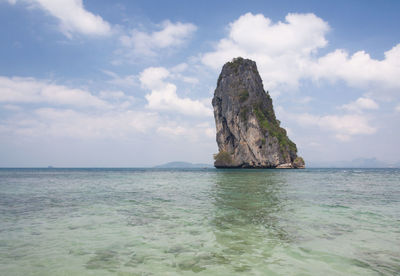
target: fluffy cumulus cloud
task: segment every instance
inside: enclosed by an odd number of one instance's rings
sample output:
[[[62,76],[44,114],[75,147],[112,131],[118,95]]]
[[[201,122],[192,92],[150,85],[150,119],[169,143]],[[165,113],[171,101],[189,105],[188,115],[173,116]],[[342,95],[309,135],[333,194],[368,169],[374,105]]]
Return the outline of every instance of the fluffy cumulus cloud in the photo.
[[[60,29],[66,36],[71,37],[75,33],[87,35],[94,35],[98,36],[109,35],[111,32],[111,25],[101,17],[86,10],[83,4],[82,0],[14,0],[9,2],[14,5],[17,1],[36,4],[51,15],[59,20],[60,24]]]
[[[310,58],[317,49],[326,46],[327,42],[325,35],[329,29],[329,25],[324,21],[313,14],[288,14],[285,19],[287,21],[274,23],[268,18],[261,14],[255,15],[251,13],[246,13],[230,24],[228,37],[220,40],[216,46],[215,51],[204,54],[202,58],[203,63],[214,68],[218,68],[227,61],[235,57],[240,56],[256,60],[259,69],[264,82],[264,86],[268,89],[274,89],[282,85],[293,87],[297,87],[300,79]]]
[[[350,56],[345,50],[337,50],[324,56],[319,58],[315,61],[310,61],[309,66],[308,77],[315,79],[324,79],[332,81],[343,80],[349,85],[353,87],[367,88],[372,87],[379,87],[380,89],[392,90],[396,90],[400,89],[400,78],[397,77],[400,75],[400,44],[398,44],[389,50],[385,52],[383,60],[378,60],[371,58],[369,54],[364,51],[359,51]]]
[[[170,73],[166,68],[160,67],[149,67],[142,72],[139,78],[143,88],[151,90],[151,93],[144,95],[148,103],[147,108],[154,110],[175,112],[187,115],[196,116],[212,116],[212,112],[211,108],[206,106],[201,100],[193,100],[189,98],[183,98],[178,96],[176,91],[177,89],[176,85],[166,80],[170,75]]]
[[[261,14],[248,13],[243,15],[229,25],[229,32],[226,38],[221,39],[216,45],[214,51],[206,53],[202,56],[202,63],[216,69],[221,67],[225,62],[235,57],[240,56],[256,60],[266,88],[274,90],[297,89],[302,79],[310,79],[315,81],[324,80],[332,81],[343,80],[350,86],[364,88],[375,85],[389,89],[400,89],[400,43],[386,52],[383,60],[372,59],[369,54],[364,51],[359,51],[350,56],[345,50],[336,50],[323,56],[318,57],[318,50],[327,46],[326,35],[330,28],[327,22],[313,14],[289,14],[285,17],[285,21],[273,23],[270,19]]]
[[[0,76],[0,102],[7,103],[43,103],[61,105],[67,105],[79,107],[87,107],[106,108],[110,107],[108,103],[90,93],[90,92],[81,89],[71,88],[61,85],[54,84],[50,82],[37,80],[33,78],[27,78],[15,77],[11,78]]]
[[[121,36],[120,40],[122,44],[125,48],[132,49],[134,55],[139,55],[152,56],[156,55],[156,51],[160,49],[175,47],[179,46],[185,43],[192,35],[196,31],[197,27],[190,23],[184,23],[178,22],[174,23],[168,20],[163,22],[160,26],[161,30],[150,33],[143,32],[135,29],[131,31],[130,35]]]
[[[361,97],[355,101],[348,104],[343,105],[342,108],[348,111],[361,112],[364,110],[377,110],[379,107],[379,105],[373,100],[369,98]]]

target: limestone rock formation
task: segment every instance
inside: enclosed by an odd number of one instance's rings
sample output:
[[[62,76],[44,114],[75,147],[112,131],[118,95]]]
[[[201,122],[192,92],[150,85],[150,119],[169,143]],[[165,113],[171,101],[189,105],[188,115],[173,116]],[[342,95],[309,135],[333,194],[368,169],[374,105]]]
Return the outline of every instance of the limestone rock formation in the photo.
[[[236,58],[224,65],[218,80],[212,103],[216,125],[219,153],[214,156],[215,160],[214,166],[218,168],[304,168],[305,164],[302,158],[297,156],[297,147],[287,136],[286,131],[280,127],[280,122],[276,119],[270,95],[264,91],[263,84],[254,61],[241,58]]]

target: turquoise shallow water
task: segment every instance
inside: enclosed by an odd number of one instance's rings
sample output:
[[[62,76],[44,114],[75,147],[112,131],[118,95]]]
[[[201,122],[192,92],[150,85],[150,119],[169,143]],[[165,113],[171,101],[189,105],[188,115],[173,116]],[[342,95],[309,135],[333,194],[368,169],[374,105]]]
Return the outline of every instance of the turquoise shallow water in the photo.
[[[201,169],[195,170],[110,169],[0,169],[0,275],[400,275],[400,170],[393,169],[230,170]]]

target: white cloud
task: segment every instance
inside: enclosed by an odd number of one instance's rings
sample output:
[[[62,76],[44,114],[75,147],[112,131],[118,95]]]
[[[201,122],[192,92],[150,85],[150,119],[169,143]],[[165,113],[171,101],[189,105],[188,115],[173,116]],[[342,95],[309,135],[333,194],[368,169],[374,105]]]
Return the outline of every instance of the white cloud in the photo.
[[[318,58],[317,53],[319,49],[326,47],[328,43],[326,36],[330,28],[328,23],[313,14],[288,14],[285,18],[285,22],[272,23],[270,19],[261,14],[248,13],[241,16],[229,25],[229,34],[217,43],[214,51],[206,53],[202,56],[202,62],[206,65],[218,70],[225,63],[235,57],[242,56],[256,61],[266,89],[272,89],[274,94],[278,90],[297,89],[302,79],[310,79],[316,81],[323,80],[334,81],[343,80],[349,85],[353,87],[369,88],[373,85],[378,88],[390,89],[398,91],[400,84],[400,43],[387,52],[383,60],[372,59],[369,54],[364,51],[359,51],[350,56],[345,50],[336,50]]]
[[[182,80],[183,81],[190,84],[198,84],[199,82],[199,80],[197,78],[193,77],[183,76],[179,74],[178,77],[180,77]]]
[[[132,88],[132,87],[137,85],[138,83],[137,77],[135,75],[131,75],[123,76],[122,77],[112,71],[104,70],[102,72],[112,78],[106,82],[116,86],[128,88]]]
[[[51,15],[57,18],[60,22],[60,29],[66,36],[71,37],[73,33],[78,33],[86,35],[95,35],[99,36],[108,35],[111,33],[111,28],[109,23],[100,16],[85,10],[82,0],[19,0],[22,2],[35,3],[37,4]],[[18,0],[9,1],[9,3],[15,4]]]
[[[144,88],[152,90],[155,89],[160,89],[164,87],[165,85],[165,80],[170,74],[168,70],[166,68],[162,67],[149,67],[142,72],[139,77],[141,83]]]
[[[102,92],[101,90],[99,94],[100,98],[109,99],[121,99],[126,97],[125,93],[122,91],[103,90]]]
[[[164,80],[171,75],[166,68],[160,67],[149,67],[142,72],[139,78],[143,87],[152,91],[144,97],[148,100],[147,108],[155,110],[166,111],[173,111],[187,115],[202,116],[212,116],[212,110],[200,101],[187,98],[182,98],[177,95],[176,91],[177,89],[175,85]]]
[[[189,120],[184,120],[179,122],[168,120],[168,118],[161,118],[156,112],[138,111],[123,109],[116,109],[104,111],[93,111],[68,109],[60,109],[46,107],[33,110],[20,110],[21,112],[13,116],[6,118],[0,119],[0,134],[15,135],[18,137],[28,137],[32,138],[36,137],[65,138],[70,138],[81,140],[103,139],[108,138],[120,141],[132,141],[132,139],[137,139],[138,135],[147,135],[151,133],[174,140],[197,142],[214,142],[215,136],[215,129],[210,122],[194,123]]]
[[[19,106],[11,104],[5,104],[7,105],[3,105],[2,108],[7,110],[14,111],[19,111],[23,109]]]
[[[304,96],[306,97],[303,97],[300,99],[293,100],[295,101],[302,104],[307,104],[314,100],[314,98],[309,96]]]
[[[158,115],[154,113],[144,112],[137,112],[129,110],[120,110],[90,114],[91,113],[69,109],[40,108],[17,118],[11,118],[6,121],[0,122],[2,132],[15,133],[13,134],[35,137],[43,137],[47,136],[56,137],[69,137],[77,139],[107,138],[122,139],[126,138],[135,133],[144,133],[155,126],[158,120]]]
[[[36,113],[42,118],[53,123],[50,131],[53,131],[55,135],[61,135],[59,134],[67,131],[72,137],[76,137],[75,132],[79,133],[83,131],[81,136],[123,136],[131,131],[135,131],[144,132],[153,127],[157,120],[157,115],[153,113],[128,111],[118,112],[112,112],[101,114],[93,114],[81,113],[71,110],[59,110],[46,108],[37,110]],[[77,122],[77,126],[75,123],[71,125],[71,122]]]
[[[379,108],[379,105],[373,100],[369,98],[361,97],[355,101],[348,104],[342,105],[342,107],[341,108],[349,111],[362,112],[362,110],[375,110]]]
[[[348,53],[344,50],[337,50],[322,57],[320,57],[317,61],[309,63],[309,76],[314,79],[326,79],[330,81],[344,80],[349,85],[353,87],[368,88],[372,86],[378,86],[382,91],[382,88],[389,89],[400,89],[400,78],[397,77],[400,75],[400,44],[398,44],[390,50],[384,53],[385,57],[383,60],[378,60],[371,58],[369,54],[364,51],[355,52],[350,58]]]
[[[187,131],[186,128],[185,128],[181,126],[172,126],[174,127],[168,126],[159,126],[157,130],[159,133],[164,134],[168,136],[180,136],[186,134]]]
[[[0,102],[11,103],[47,103],[61,105],[68,105],[82,107],[90,107],[105,108],[109,107],[108,103],[91,94],[90,92],[81,89],[69,88],[65,86],[54,84],[47,81],[39,81],[33,78],[27,78],[15,77],[11,78],[0,76]]]
[[[289,14],[285,17],[286,22],[282,22],[272,23],[270,19],[265,17],[261,14],[254,15],[251,13],[246,13],[230,24],[228,37],[219,41],[214,52],[210,52],[203,55],[202,60],[203,63],[216,69],[221,67],[224,63],[235,57],[240,56],[252,59],[256,61],[266,89],[274,89],[282,85],[293,87],[297,87],[303,72],[311,56],[319,48],[326,46],[327,42],[325,35],[329,29],[328,24],[313,14]]]
[[[176,122],[167,122],[157,128],[157,132],[162,135],[163,135],[172,139],[182,139],[180,138],[188,139],[191,141],[200,141],[198,140],[207,141],[214,141],[215,137],[215,127],[210,126],[210,124],[206,122],[203,123],[193,124],[184,123],[186,124],[179,124]]]
[[[398,112],[400,112],[400,104],[396,106],[395,110]]]
[[[304,126],[316,126],[322,129],[330,131],[335,133],[335,137],[340,140],[345,141],[350,140],[352,136],[357,135],[368,135],[372,134],[376,132],[376,128],[370,126],[368,121],[366,117],[359,115],[333,115],[319,116],[305,113],[303,114],[292,114],[292,118],[296,120],[300,124]]]
[[[195,77],[187,76],[183,75],[182,73],[188,69],[189,65],[186,63],[181,63],[177,65],[170,68],[169,70],[172,74],[171,75],[172,78],[181,80],[184,82],[191,84],[197,84],[199,83],[199,79]]]
[[[132,49],[134,55],[156,56],[156,50],[179,46],[186,42],[196,30],[198,28],[196,26],[190,23],[183,23],[179,22],[173,23],[168,20],[161,23],[161,30],[150,33],[143,32],[136,30],[132,30],[130,35],[121,36],[120,41],[124,47]]]
[[[143,110],[132,110],[132,104],[136,99],[119,90],[103,90],[96,96],[85,90],[63,86],[46,81],[42,81],[31,78],[22,78],[18,77],[10,78],[0,76],[0,107],[8,115],[0,119],[0,132],[23,137],[69,137],[78,139],[109,138],[120,140],[136,137],[138,133],[145,133],[150,129],[161,135],[176,139],[186,138],[195,141],[208,140],[213,128],[207,124],[194,122],[186,116],[182,117],[179,123],[171,120],[167,116],[160,120],[160,115],[156,111],[171,111],[187,115],[192,115],[201,117],[206,116],[210,117],[212,110],[200,101],[187,98],[180,98],[176,93],[176,86],[166,81],[170,74],[166,68],[147,68],[140,76],[141,86],[152,91],[145,96],[148,101],[146,108],[155,111]],[[20,105],[26,103],[30,105]]]
[[[175,66],[170,69],[173,73],[181,73],[187,69],[188,68],[188,64],[186,63],[181,63]]]
[[[309,141],[311,142],[307,143],[308,146],[314,148],[320,148],[322,145],[320,143],[313,141]]]
[[[117,109],[126,109],[131,107],[132,105],[136,100],[133,96],[129,96],[124,93],[123,91],[117,90],[102,90],[104,91],[100,91],[99,96],[101,99],[107,100],[110,105]]]

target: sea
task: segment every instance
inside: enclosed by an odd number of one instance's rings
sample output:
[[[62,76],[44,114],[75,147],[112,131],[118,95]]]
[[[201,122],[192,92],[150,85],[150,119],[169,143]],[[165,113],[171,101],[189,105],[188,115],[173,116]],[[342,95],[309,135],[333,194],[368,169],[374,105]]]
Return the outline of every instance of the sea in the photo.
[[[0,275],[206,275],[364,275],[400,275],[400,169],[306,169],[302,170],[220,169],[50,169],[0,169]]]

